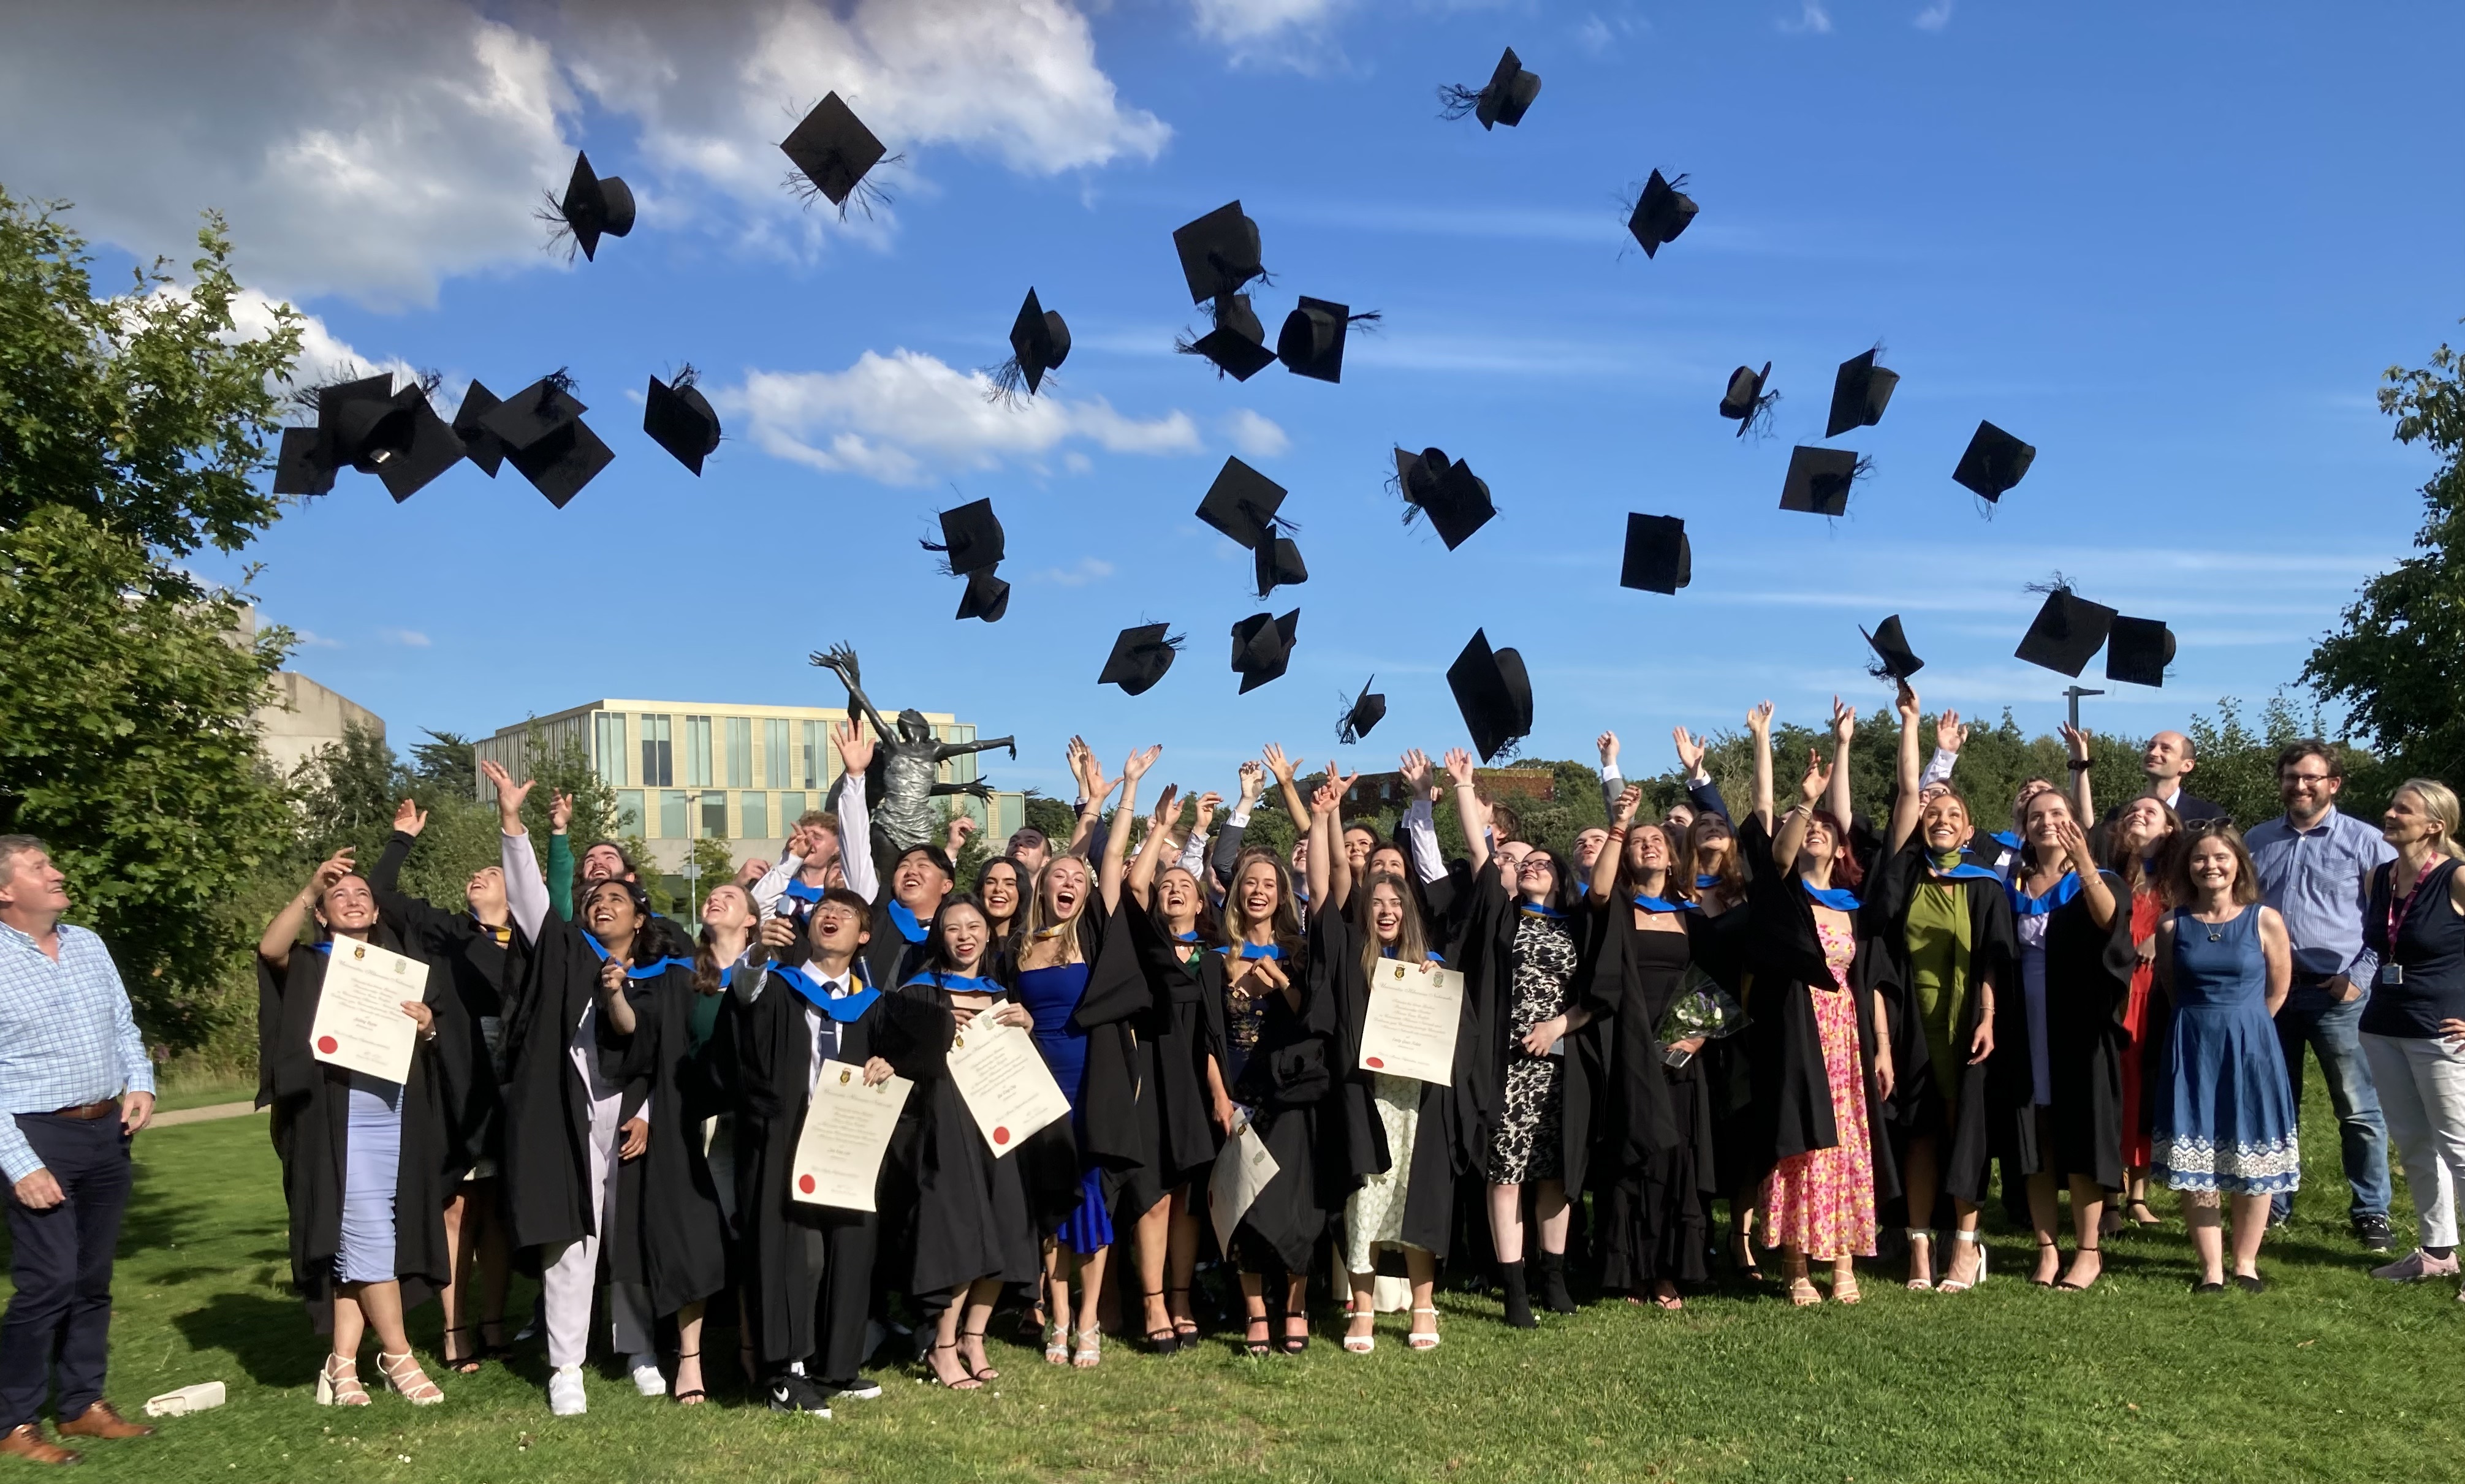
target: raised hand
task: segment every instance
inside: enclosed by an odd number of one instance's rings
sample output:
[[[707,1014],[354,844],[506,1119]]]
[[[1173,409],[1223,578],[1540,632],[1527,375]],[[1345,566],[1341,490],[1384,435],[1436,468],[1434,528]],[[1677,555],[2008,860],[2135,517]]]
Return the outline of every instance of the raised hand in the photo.
[[[860,776],[868,772],[876,757],[877,745],[864,718],[857,715],[833,728],[833,742],[841,759],[844,772]]]
[[[1143,777],[1159,758],[1161,753],[1161,744],[1154,744],[1133,754],[1125,760],[1122,770],[1125,781],[1134,782]]]
[[[573,796],[568,792],[554,792],[551,796],[549,815],[552,834],[566,834],[568,831],[574,808]]]
[[[537,780],[527,781],[518,786],[514,785],[505,769],[493,760],[480,763],[480,772],[494,787],[502,833],[519,834],[526,832],[520,818],[521,808]]]
[[[1767,700],[1749,708],[1744,719],[1744,723],[1751,735],[1767,745],[1768,738],[1774,714],[1773,704]]]
[[[1078,785],[1082,799],[1090,795],[1086,765],[1091,753],[1082,738],[1073,735],[1065,744],[1065,760],[1070,774]]]
[[[1810,747],[1807,770],[1800,782],[1801,803],[1810,808],[1821,799],[1829,786],[1832,769],[1831,764],[1824,759],[1819,749]]]
[[[1342,774],[1330,765],[1327,776],[1330,783],[1336,787],[1340,801],[1343,796],[1347,795],[1357,784],[1361,776],[1358,768],[1349,774]]]
[[[1297,756],[1288,760],[1279,743],[1270,742],[1265,745],[1262,754],[1266,764],[1281,786],[1291,786],[1304,760]]]
[[[427,821],[427,811],[420,809],[413,799],[406,798],[399,805],[393,820],[393,827],[396,831],[414,837],[420,834]]]
[[[1832,699],[1831,731],[1836,746],[1846,747],[1853,739],[1857,716],[1854,707],[1844,704],[1836,695]]]
[[[1410,749],[1400,755],[1399,771],[1410,788],[1418,796],[1434,799],[1436,791],[1433,780],[1433,767],[1425,753],[1418,749]]]
[[[945,831],[944,852],[955,862],[968,839],[978,828],[974,818],[967,813],[960,812],[952,814]]]
[[[312,902],[320,900],[332,886],[354,871],[354,848],[344,847],[318,865],[312,873],[308,894]]]
[[[2066,857],[2066,869],[2085,875],[2091,874],[2094,868],[2085,836],[2076,821],[2066,815],[2050,821],[2058,845]]]
[[[1340,808],[1343,793],[1331,778],[1320,783],[1313,791],[1310,801],[1313,815],[1327,815],[1335,813]]]
[[[791,946],[797,941],[797,929],[793,920],[786,918],[772,917],[762,919],[758,932],[759,939],[765,947],[775,951]]]
[[[1914,723],[1921,714],[1919,697],[1905,676],[1897,680],[1896,700],[1896,711],[1906,722]]]
[[[1619,754],[1619,741],[1613,730],[1606,730],[1595,739],[1602,771],[1606,773],[1617,769]]]
[[[1169,830],[1177,821],[1180,804],[1178,785],[1167,784],[1159,795],[1149,820],[1150,832]]]
[[[1255,759],[1241,764],[1237,771],[1240,806],[1245,808],[1255,806],[1263,795],[1265,777],[1263,765]]]
[[[603,962],[597,982],[598,989],[603,996],[614,996],[622,993],[628,978],[628,965],[625,961],[612,955]]]
[[[1620,831],[1630,827],[1641,802],[1643,791],[1640,786],[1631,783],[1624,787],[1617,798],[1612,813],[1612,826]]]
[[[2090,760],[2091,736],[2084,730],[2074,727],[2068,721],[2058,724],[2058,731],[2066,744],[2071,761],[2085,763]]]
[[[1215,815],[1220,808],[1223,801],[1219,793],[1210,790],[1200,794],[1196,801],[1196,812],[1192,831],[1195,837],[1203,839],[1207,836]]]
[[[1948,708],[1939,714],[1936,725],[1936,744],[1939,750],[1957,755],[1967,739],[1970,729],[1960,722],[1959,714],[1954,710]]]
[[[1686,775],[1692,777],[1700,771],[1705,749],[1702,740],[1690,734],[1686,728],[1681,725],[1673,729],[1672,737],[1677,755]]]
[[[1475,783],[1475,771],[1473,760],[1468,752],[1461,748],[1452,748],[1444,756],[1444,765],[1452,786],[1459,789],[1473,787]]]

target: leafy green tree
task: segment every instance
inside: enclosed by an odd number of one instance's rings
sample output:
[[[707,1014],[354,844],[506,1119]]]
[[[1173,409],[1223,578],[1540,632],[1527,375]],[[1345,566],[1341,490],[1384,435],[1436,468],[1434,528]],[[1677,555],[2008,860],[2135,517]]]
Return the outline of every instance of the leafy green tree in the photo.
[[[473,740],[457,733],[429,730],[424,733],[429,741],[412,744],[410,769],[422,785],[441,792],[458,789],[465,797],[477,797],[477,776]]]
[[[2347,726],[2389,761],[2391,779],[2409,771],[2465,783],[2465,555],[2458,549],[2465,537],[2465,358],[2443,343],[2421,369],[2389,368],[2378,392],[2381,410],[2396,418],[2394,435],[2401,443],[2425,445],[2441,462],[2422,490],[2426,516],[2413,543],[2419,552],[2366,583],[2337,631],[2321,641],[2307,660],[2302,676],[2321,696],[2347,706]]]
[[[1034,793],[1025,795],[1023,818],[1026,825],[1038,830],[1054,841],[1056,849],[1066,845],[1075,831],[1077,815],[1071,805],[1057,799]]]

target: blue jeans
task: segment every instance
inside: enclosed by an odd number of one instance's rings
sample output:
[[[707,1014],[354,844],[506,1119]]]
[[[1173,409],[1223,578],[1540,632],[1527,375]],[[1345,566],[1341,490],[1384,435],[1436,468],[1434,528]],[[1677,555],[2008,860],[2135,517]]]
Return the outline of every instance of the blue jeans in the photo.
[[[2386,1130],[2374,1083],[2359,1041],[2358,1027],[2369,991],[2349,1002],[2338,1004],[2330,990],[2298,976],[2275,1021],[2298,1111],[2302,1100],[2304,1050],[2307,1045],[2318,1056],[2339,1123],[2343,1171],[2353,1190],[2350,1216],[2387,1215],[2390,1198]],[[2293,1208],[2291,1192],[2272,1196],[2272,1222],[2285,1219]]]

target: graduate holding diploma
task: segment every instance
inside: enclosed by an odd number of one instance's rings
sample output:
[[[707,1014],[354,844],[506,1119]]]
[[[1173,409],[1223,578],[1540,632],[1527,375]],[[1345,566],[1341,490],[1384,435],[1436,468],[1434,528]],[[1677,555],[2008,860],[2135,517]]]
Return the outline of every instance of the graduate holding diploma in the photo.
[[[295,1287],[306,1300],[316,1331],[333,1336],[315,1388],[319,1405],[366,1406],[371,1399],[355,1367],[365,1335],[372,1328],[379,1342],[378,1368],[389,1387],[416,1406],[439,1403],[444,1395],[418,1364],[405,1331],[404,1311],[426,1301],[451,1278],[442,1210],[460,1171],[446,1169],[453,1147],[440,1060],[439,1019],[456,1015],[450,986],[421,960],[401,974],[405,948],[345,851],[323,862],[268,926],[258,944],[260,1067],[259,1106],[271,1106],[271,1134],[282,1164]],[[313,918],[315,941],[298,941]]]

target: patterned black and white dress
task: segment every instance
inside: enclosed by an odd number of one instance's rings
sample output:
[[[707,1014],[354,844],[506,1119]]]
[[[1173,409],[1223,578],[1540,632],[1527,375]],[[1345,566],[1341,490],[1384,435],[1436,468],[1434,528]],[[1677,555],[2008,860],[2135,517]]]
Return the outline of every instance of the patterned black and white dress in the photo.
[[[1488,1178],[1492,1184],[1511,1185],[1564,1178],[1562,1055],[1530,1056],[1520,1043],[1534,1027],[1565,1011],[1578,963],[1577,945],[1565,919],[1519,910],[1513,943],[1510,1028],[1502,1108],[1489,1150]]]

